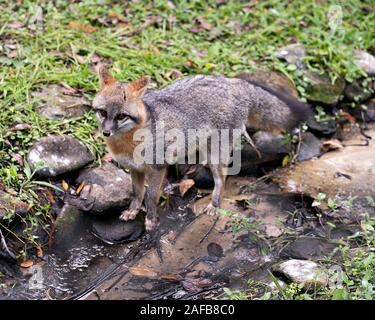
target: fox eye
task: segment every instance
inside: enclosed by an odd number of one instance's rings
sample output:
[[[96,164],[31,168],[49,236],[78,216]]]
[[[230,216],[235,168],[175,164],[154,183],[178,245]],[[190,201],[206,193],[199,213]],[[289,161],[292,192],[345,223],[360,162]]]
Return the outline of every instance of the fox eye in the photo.
[[[126,114],[122,113],[120,114],[118,114],[116,118],[118,120],[123,120],[128,117]]]
[[[98,111],[100,115],[104,118],[108,117],[107,116],[107,112],[104,110],[100,110]]]

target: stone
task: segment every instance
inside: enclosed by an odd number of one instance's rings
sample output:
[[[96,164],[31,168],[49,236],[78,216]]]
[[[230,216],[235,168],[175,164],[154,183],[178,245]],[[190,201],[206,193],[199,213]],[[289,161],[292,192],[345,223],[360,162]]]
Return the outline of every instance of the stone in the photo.
[[[362,105],[366,106],[364,110],[362,107],[358,107],[353,110],[352,112],[356,119],[358,119],[360,121],[370,122],[374,122],[375,120],[375,98],[373,98]]]
[[[88,99],[87,99],[81,95],[72,95],[64,94],[64,87],[57,85],[51,85],[38,92],[34,92],[34,96],[41,98],[43,102],[41,106],[38,109],[38,113],[42,116],[49,119],[54,120],[59,120],[65,118],[69,118],[80,117],[84,115],[89,109],[91,105]]]
[[[319,287],[326,286],[328,282],[328,276],[326,270],[318,264],[312,261],[305,260],[301,260],[293,259],[277,264],[272,267],[272,271],[277,274],[281,274],[282,275],[291,281],[295,283],[302,284],[305,289],[313,288],[317,286]]]
[[[281,93],[286,94],[297,99],[298,99],[298,92],[294,85],[292,81],[283,74],[278,72],[261,70],[258,70],[252,73],[239,73],[236,77],[250,82],[254,82],[259,83],[276,91]]]
[[[62,247],[65,243],[69,243],[76,232],[77,229],[81,227],[82,212],[74,206],[66,204],[62,208],[60,212],[55,221],[55,232],[53,237],[54,241],[57,247]]]
[[[310,101],[322,103],[326,105],[333,105],[337,104],[345,88],[345,79],[341,78],[336,79],[335,83],[332,83],[328,75],[326,74],[320,74],[316,72],[310,71],[305,71],[305,77],[309,83],[306,92],[307,96]]]
[[[370,76],[374,76],[375,74],[375,57],[372,55],[364,51],[360,50],[355,50],[354,55],[354,61],[358,66],[359,68]]]
[[[94,160],[94,156],[87,147],[80,141],[68,135],[51,135],[41,139],[33,145],[28,154],[27,158],[32,170],[38,169],[36,173],[38,176],[43,177],[51,178],[80,169]]]
[[[370,87],[368,88],[364,88],[359,80],[355,80],[351,83],[346,85],[344,93],[345,96],[348,100],[356,102],[360,102],[364,101],[368,99],[372,96],[372,92],[370,91]]]
[[[318,159],[307,160],[285,168],[277,169],[274,176],[274,181],[278,183],[282,191],[307,195],[315,199],[319,193],[325,194],[327,198],[331,197],[338,205],[342,202],[354,196],[363,197],[375,194],[375,184],[366,182],[371,181],[375,181],[375,144],[371,143],[367,146],[363,146],[363,135],[351,135],[351,139],[344,142],[347,147],[326,153]],[[375,138],[375,125],[369,124],[366,134]],[[349,146],[357,143],[360,146]]]
[[[119,220],[118,215],[110,219],[95,219],[92,224],[92,230],[94,235],[106,243],[111,244],[117,244],[136,240],[143,234],[144,230],[144,224],[143,220],[139,214],[135,220],[131,220],[126,222]]]
[[[337,244],[329,242],[328,240],[321,238],[301,237],[292,242],[282,249],[280,253],[280,257],[288,259],[292,258],[295,259],[316,259],[326,257],[328,257],[337,246]]]
[[[319,156],[321,153],[321,143],[319,139],[315,137],[312,133],[308,132],[306,132],[302,134],[300,148],[297,158],[298,161],[302,161],[310,159]]]
[[[79,198],[88,204],[93,203],[93,206],[88,210],[92,213],[96,213],[100,214],[109,211],[114,211],[124,209],[129,203],[132,198],[132,183],[130,175],[120,168],[111,163],[105,162],[99,167],[84,169],[79,175],[76,181],[78,184],[85,183],[85,185],[80,194]]]

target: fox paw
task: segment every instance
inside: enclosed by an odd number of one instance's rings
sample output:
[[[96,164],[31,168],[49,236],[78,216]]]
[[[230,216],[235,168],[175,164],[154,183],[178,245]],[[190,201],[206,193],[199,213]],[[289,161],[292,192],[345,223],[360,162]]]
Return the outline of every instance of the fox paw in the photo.
[[[218,211],[217,213],[216,206],[215,208],[211,202],[204,210],[203,213],[204,213],[210,216],[216,216],[218,215]]]
[[[148,219],[146,216],[145,221],[145,227],[146,231],[151,231],[155,230],[158,226],[159,224],[157,220],[153,219]]]
[[[130,209],[123,211],[120,216],[120,220],[124,221],[133,220],[135,219],[138,213],[138,210],[134,209]]]

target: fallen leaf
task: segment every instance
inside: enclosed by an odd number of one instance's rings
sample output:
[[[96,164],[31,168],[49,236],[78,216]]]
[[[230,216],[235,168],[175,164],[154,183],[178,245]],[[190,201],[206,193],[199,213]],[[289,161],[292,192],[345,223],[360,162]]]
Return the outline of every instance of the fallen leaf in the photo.
[[[68,26],[71,28],[76,29],[78,29],[86,33],[94,33],[92,32],[96,31],[97,27],[92,26],[88,26],[84,24],[76,22],[70,22]]]
[[[264,230],[267,236],[270,237],[278,237],[284,232],[280,228],[274,225],[270,224],[266,224],[265,226],[264,224]]]
[[[195,181],[192,179],[184,179],[186,180],[182,180],[179,185],[179,188],[181,196],[183,197],[188,190],[195,184]]]
[[[45,189],[44,191],[45,191],[46,196],[50,203],[54,203],[55,201],[54,197],[52,193],[49,189]]]
[[[346,112],[342,110],[340,112],[340,116],[341,116],[346,119],[349,123],[354,124],[357,122],[356,118],[347,112]]]
[[[167,238],[168,241],[173,241],[176,237],[177,234],[176,233],[174,230],[172,230],[168,233]]]
[[[113,161],[112,160],[112,156],[108,153],[107,154],[103,156],[102,161],[109,162]]]
[[[109,11],[108,16],[109,18],[116,19],[118,21],[124,23],[122,24],[127,24],[129,23],[127,19],[122,15],[118,13],[113,11]],[[116,22],[111,21],[114,23]]]
[[[33,261],[31,260],[26,260],[24,261],[19,265],[23,268],[29,268],[33,265]]]
[[[322,145],[323,151],[327,152],[329,150],[333,150],[342,149],[343,147],[342,143],[337,139],[331,139],[329,140],[323,141]]]
[[[285,156],[282,161],[282,166],[284,167],[288,165],[290,161],[290,157],[289,155],[285,155]]]
[[[158,276],[158,273],[155,271],[151,269],[138,267],[132,267],[128,269],[130,270],[129,271],[132,275],[137,276],[154,278]]]
[[[173,69],[171,70],[166,73],[165,72],[165,77],[169,79],[178,79],[182,77],[183,77],[183,76],[182,72],[176,69]]]
[[[16,29],[21,28],[25,26],[25,24],[19,21],[13,21],[9,23],[8,22],[8,27],[14,29]]]
[[[181,283],[184,289],[188,291],[189,293],[193,293],[201,291],[201,289],[208,287],[212,285],[212,281],[210,279],[204,278],[194,278],[196,279],[190,278],[185,278]]]
[[[40,258],[44,257],[43,256],[43,249],[41,244],[38,244],[37,249],[37,256]]]
[[[62,186],[65,191],[66,191],[70,188],[69,187],[68,183],[64,180],[62,180]]]
[[[21,123],[23,124],[18,124],[8,129],[13,132],[18,131],[24,131],[29,130],[33,127],[31,125],[26,123]]]
[[[82,181],[82,182],[79,186],[76,191],[76,194],[79,195],[82,190],[83,189],[85,185],[85,181]]]

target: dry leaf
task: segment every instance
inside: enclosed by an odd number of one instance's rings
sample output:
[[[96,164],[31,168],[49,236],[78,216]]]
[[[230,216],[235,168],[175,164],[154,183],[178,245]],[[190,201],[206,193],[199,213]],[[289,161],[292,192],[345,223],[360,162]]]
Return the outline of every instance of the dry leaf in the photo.
[[[112,156],[108,153],[107,154],[103,156],[102,161],[109,162],[113,161],[112,160]]]
[[[158,276],[158,273],[155,271],[151,269],[138,267],[132,267],[128,269],[130,270],[129,271],[132,275],[137,276],[154,278]]]
[[[54,197],[52,193],[49,189],[45,189],[44,192],[45,190],[45,194],[50,203],[54,203],[55,202]]]
[[[16,29],[21,28],[25,26],[25,24],[19,21],[13,21],[9,23],[8,22],[8,27],[14,29]]]
[[[163,275],[159,278],[162,280],[171,281],[179,281],[181,280],[181,276],[172,274],[165,274],[167,275]]]
[[[342,149],[343,147],[342,143],[337,139],[332,139],[325,141],[322,143],[322,147],[325,152],[328,152],[326,151],[331,150]]]
[[[186,192],[195,184],[195,181],[192,179],[184,179],[186,180],[182,180],[179,185],[179,188],[181,196],[183,197]]]
[[[40,258],[44,257],[43,256],[43,249],[41,244],[38,244],[37,249],[37,256]]]
[[[82,190],[83,189],[85,185],[85,181],[82,181],[82,182],[79,186],[76,191],[76,194],[79,195]]]
[[[12,157],[22,168],[24,165],[23,157],[20,154],[16,153],[18,154],[13,154]]]
[[[29,124],[24,123],[22,124],[18,124],[8,129],[13,132],[18,131],[24,131],[29,130],[33,127]]]
[[[169,241],[173,241],[176,237],[177,235],[175,231],[171,230],[168,234],[167,236],[167,240]]]
[[[288,165],[290,161],[290,157],[291,156],[287,155],[283,158],[282,162],[282,166],[284,167]]]
[[[62,180],[62,186],[65,191],[66,191],[70,188],[69,187],[68,183],[64,180]]]
[[[26,260],[24,261],[19,265],[23,268],[29,268],[33,265],[33,261],[31,260]]]
[[[75,22],[70,22],[69,25],[69,27],[76,29],[82,30],[83,32],[87,33],[91,33],[95,31],[96,31],[97,28],[92,26],[88,26],[81,23]]]
[[[341,110],[340,112],[340,116],[341,116],[346,119],[349,123],[354,124],[357,122],[357,121],[354,116],[353,116],[347,112]]]

